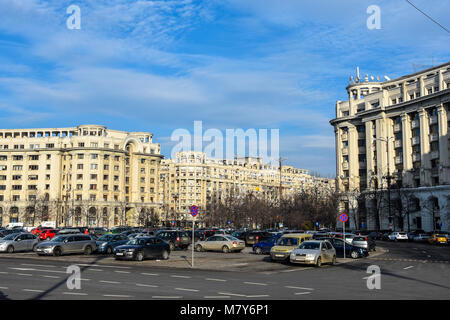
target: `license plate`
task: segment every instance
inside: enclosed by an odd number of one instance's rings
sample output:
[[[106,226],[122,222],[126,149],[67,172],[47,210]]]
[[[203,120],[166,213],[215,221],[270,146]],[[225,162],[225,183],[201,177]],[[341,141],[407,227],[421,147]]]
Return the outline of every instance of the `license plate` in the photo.
[[[121,252],[117,252],[119,253],[116,253],[116,255],[121,256],[125,255]]]
[[[284,255],[276,254],[278,255],[274,255],[277,257],[284,257]]]

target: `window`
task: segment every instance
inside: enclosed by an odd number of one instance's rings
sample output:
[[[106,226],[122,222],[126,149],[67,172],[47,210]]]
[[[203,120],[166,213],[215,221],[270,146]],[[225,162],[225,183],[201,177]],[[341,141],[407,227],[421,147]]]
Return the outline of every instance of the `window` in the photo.
[[[13,161],[19,161],[23,160],[23,156],[21,155],[13,155]]]
[[[94,160],[98,159],[98,154],[91,154],[91,159]]]
[[[97,190],[97,185],[95,184],[90,184],[90,190]]]
[[[97,174],[91,174],[90,177],[91,180],[97,180],[98,176]]]
[[[29,158],[29,160],[34,161],[39,160],[39,155],[30,155]]]
[[[30,168],[28,169],[33,171],[34,170],[38,170],[39,166],[35,165],[31,165],[28,167]]]
[[[12,180],[22,180],[22,176],[20,175],[13,175],[12,178]]]
[[[96,164],[91,164],[90,167],[91,170],[97,170],[98,169],[98,165]]]
[[[81,159],[79,160],[84,159],[84,154],[77,154],[78,159]]]
[[[83,168],[83,164],[77,164],[77,169],[82,170]]]

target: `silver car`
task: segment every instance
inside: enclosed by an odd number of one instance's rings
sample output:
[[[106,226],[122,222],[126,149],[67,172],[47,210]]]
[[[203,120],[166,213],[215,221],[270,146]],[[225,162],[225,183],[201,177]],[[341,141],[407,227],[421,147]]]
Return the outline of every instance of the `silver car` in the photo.
[[[34,235],[30,233],[11,233],[0,240],[0,252],[6,252],[11,253],[19,251],[34,251],[38,243],[39,239]]]
[[[319,268],[323,263],[330,263],[334,265],[336,262],[336,251],[332,245],[326,240],[313,240],[309,241],[305,241],[296,249],[291,252],[290,257],[290,263],[313,264]]]
[[[64,254],[77,253],[83,253],[89,255],[93,253],[97,248],[96,241],[88,235],[83,234],[79,233],[81,234],[56,235],[52,240],[39,243],[36,247],[36,253],[39,255],[50,255],[59,256]]]

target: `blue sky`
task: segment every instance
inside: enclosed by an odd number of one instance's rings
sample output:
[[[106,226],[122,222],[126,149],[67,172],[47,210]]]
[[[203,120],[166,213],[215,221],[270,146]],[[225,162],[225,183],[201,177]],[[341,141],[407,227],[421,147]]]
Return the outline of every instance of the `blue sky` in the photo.
[[[323,175],[335,175],[334,131],[327,121],[334,117],[335,102],[346,98],[345,87],[358,64],[362,74],[395,77],[414,72],[413,65],[435,65],[449,61],[450,35],[404,1],[326,0],[315,1],[293,0],[176,0],[170,1],[102,0],[73,1],[59,0],[0,0],[0,119],[2,128],[60,127],[96,123],[118,130],[154,132],[155,142],[161,143],[162,153],[168,156],[171,150],[170,134],[179,127],[193,132],[193,120],[202,120],[204,129],[217,128],[224,131],[228,128],[276,128],[280,130],[280,154],[289,164],[319,172]],[[449,28],[450,1],[412,0],[415,5]],[[66,28],[67,8],[73,3],[81,7],[81,30],[70,30]],[[366,26],[368,5],[378,5],[381,10],[381,30],[369,30]]]

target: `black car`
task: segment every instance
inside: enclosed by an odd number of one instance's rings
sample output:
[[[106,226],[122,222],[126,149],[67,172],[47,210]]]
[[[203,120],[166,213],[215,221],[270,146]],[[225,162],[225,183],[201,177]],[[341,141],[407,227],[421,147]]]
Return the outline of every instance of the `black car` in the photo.
[[[137,237],[137,238],[130,240],[127,244],[118,246],[114,250],[114,255],[116,260],[134,260],[141,261],[147,258],[161,258],[164,260],[168,259],[171,251],[169,244],[160,238],[156,237]]]
[[[175,250],[175,248],[186,249],[188,248],[192,241],[188,231],[184,231],[162,230],[162,231],[157,232],[156,237],[160,238],[167,242],[170,246],[171,251]]]
[[[369,254],[368,250],[364,248],[360,247],[354,246],[348,243],[345,243],[345,257],[350,257],[354,259],[360,258],[363,257],[367,257]],[[342,258],[344,255],[344,242],[342,239],[336,238],[322,238],[319,240],[327,240],[332,244],[336,251],[336,256]]]
[[[240,231],[236,231],[232,233],[232,236],[240,240],[244,240],[244,242],[247,234],[247,231],[239,230]]]
[[[261,231],[250,231],[252,232],[248,232],[245,236],[245,240],[246,246],[252,246],[257,243],[261,241],[263,241],[272,237],[274,236],[270,233]]]

